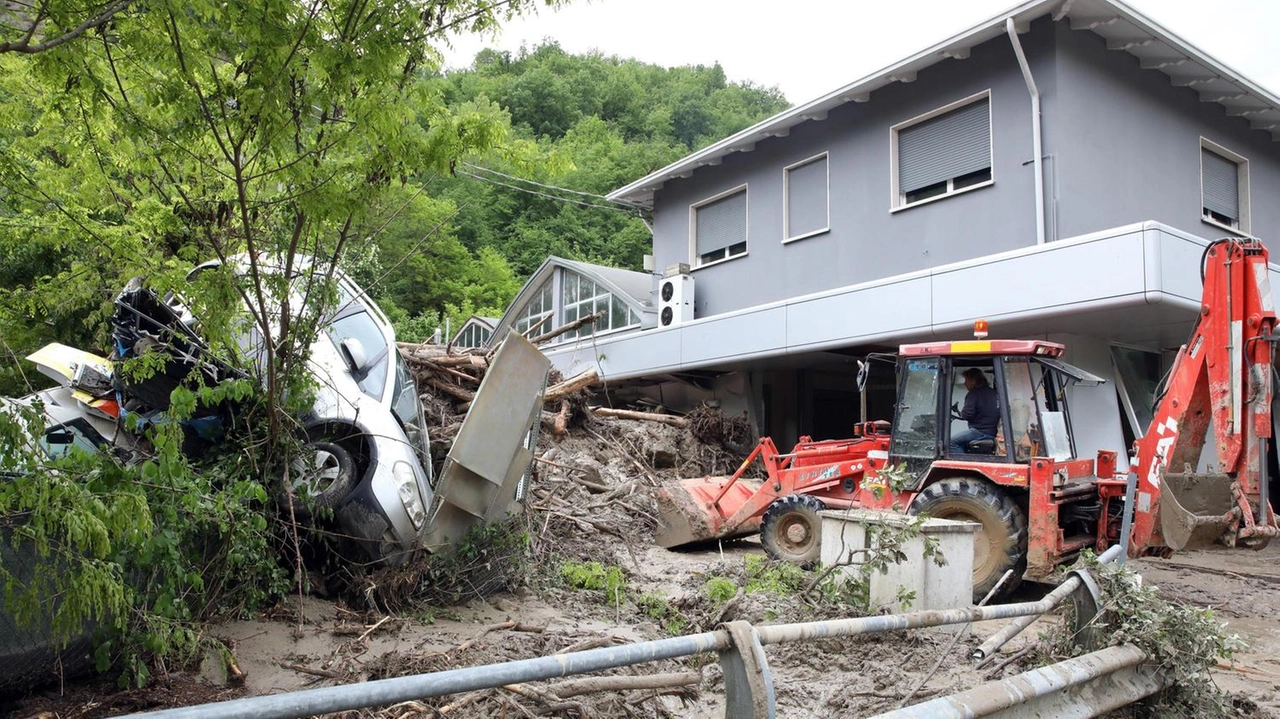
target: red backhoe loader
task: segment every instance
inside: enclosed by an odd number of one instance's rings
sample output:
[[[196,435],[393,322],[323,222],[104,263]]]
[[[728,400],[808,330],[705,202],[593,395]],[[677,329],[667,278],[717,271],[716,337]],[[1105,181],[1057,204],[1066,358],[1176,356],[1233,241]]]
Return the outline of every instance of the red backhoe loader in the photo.
[[[902,345],[897,356],[898,398],[893,422],[865,422],[855,427],[853,439],[817,441],[805,437],[785,455],[765,436],[733,476],[688,479],[660,490],[658,544],[668,548],[758,532],[769,555],[801,564],[815,563],[820,553],[820,510],[848,508],[891,509],[981,523],[975,547],[974,596],[983,597],[1010,568],[1019,579],[1044,580],[1086,548],[1100,551],[1120,541],[1126,490],[1131,474],[1137,475],[1128,555],[1139,556],[1218,544],[1259,548],[1279,531],[1269,502],[1267,443],[1273,438],[1273,389],[1276,317],[1270,289],[1267,248],[1257,240],[1227,239],[1208,244],[1202,260],[1203,295],[1200,315],[1189,342],[1181,348],[1157,398],[1151,427],[1135,442],[1130,467],[1118,467],[1116,452],[1100,451],[1095,459],[1077,458],[1065,388],[1074,383],[1097,383],[1103,380],[1062,361],[1063,345],[1035,340],[975,340]],[[1000,414],[997,437],[952,448],[954,408],[964,390],[957,379],[976,368],[995,391]],[[1195,473],[1206,440],[1214,443],[1219,472]],[[905,487],[890,487],[880,474],[890,467],[904,467],[910,478]],[[766,470],[763,482],[743,477],[757,458]]]

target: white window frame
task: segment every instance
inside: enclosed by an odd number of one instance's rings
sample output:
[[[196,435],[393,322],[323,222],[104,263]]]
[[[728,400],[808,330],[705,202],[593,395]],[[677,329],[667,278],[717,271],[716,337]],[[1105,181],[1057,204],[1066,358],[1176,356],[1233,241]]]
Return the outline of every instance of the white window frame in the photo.
[[[554,276],[538,287],[536,295],[530,298],[522,309],[521,314],[514,319],[511,324],[512,330],[527,337],[526,333],[536,324],[539,334],[554,329],[554,322],[557,311],[556,294],[559,290],[559,284]],[[541,295],[543,288],[548,286],[551,288],[550,306],[545,308],[534,317],[528,314],[529,307],[532,303],[533,299],[537,299]],[[518,324],[526,319],[530,320],[530,325],[523,330],[515,328]],[[551,316],[551,325],[544,321],[546,316]]]
[[[717,265],[747,256],[749,252],[750,244],[749,240],[750,230],[750,197],[748,184],[744,183],[697,202],[690,205],[689,214],[689,251],[691,271],[696,271],[700,269]],[[744,193],[744,211],[746,215],[744,225],[745,230],[744,241],[748,248],[741,253],[734,255],[729,255],[726,247],[726,257],[706,263],[700,263],[700,256],[697,252],[696,213],[699,208],[733,195],[739,192]]]
[[[995,169],[994,139],[992,93],[991,89],[987,89],[891,126],[890,131],[890,212],[894,213],[990,186],[995,184]],[[909,203],[905,199],[905,194],[899,191],[899,163],[898,140],[900,131],[982,100],[988,99],[989,144],[989,153],[991,160],[990,179],[979,183],[961,188],[954,188],[954,178],[947,180],[948,189],[945,193]]]
[[[829,151],[824,151],[816,155],[804,159],[783,168],[783,238],[782,243],[786,244],[829,232],[831,227],[830,215],[831,217],[830,166]],[[826,160],[826,222],[823,228],[808,231],[795,236],[788,236],[789,230],[789,218],[790,194],[789,177],[792,170],[809,165],[820,160]]]
[[[1237,168],[1237,189],[1239,218],[1237,227],[1219,221],[1204,213],[1204,166],[1202,154],[1197,157],[1200,170],[1198,177],[1201,193],[1200,214],[1202,222],[1239,235],[1251,235],[1251,213],[1249,172],[1249,159],[1221,145],[1201,136],[1199,145],[1202,152],[1206,150],[1236,164]]]
[[[605,296],[609,297],[610,304],[620,302],[627,311],[628,320],[633,314],[637,321],[613,328],[610,315],[603,318],[611,326],[601,331],[598,324],[594,325],[591,334],[587,335],[580,334],[581,328],[563,334],[553,339],[552,344],[581,340],[588,340],[594,336],[603,336],[615,332],[640,326],[642,322],[640,314],[617,293],[612,291],[602,282],[565,268],[560,268],[558,272],[560,276],[560,294],[557,298],[558,303],[557,312],[561,321],[556,327],[563,326],[572,322],[564,317],[569,307],[578,307],[589,303],[594,305],[595,300]],[[563,292],[565,274],[571,272],[576,275],[578,282],[586,281],[596,286],[598,292],[590,298],[569,303],[564,301]],[[579,312],[575,320],[584,316]]]

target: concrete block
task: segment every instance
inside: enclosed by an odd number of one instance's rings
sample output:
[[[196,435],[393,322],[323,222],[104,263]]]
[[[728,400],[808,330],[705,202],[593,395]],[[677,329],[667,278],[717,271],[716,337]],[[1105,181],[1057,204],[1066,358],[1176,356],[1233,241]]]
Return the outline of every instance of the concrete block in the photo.
[[[920,534],[903,544],[906,561],[890,565],[885,572],[873,572],[870,581],[870,597],[872,605],[893,612],[969,607],[972,603],[972,578],[975,534],[981,526],[977,523],[929,518],[924,521]],[[894,513],[855,509],[822,512],[822,540],[820,560],[824,566],[853,562],[836,570],[837,575],[857,579],[859,567],[867,553],[856,551],[873,548],[882,530],[905,527],[917,518]],[[940,568],[933,559],[924,557],[924,536],[938,540],[938,551],[946,563]],[[900,589],[915,593],[911,606],[903,606],[898,599]]]

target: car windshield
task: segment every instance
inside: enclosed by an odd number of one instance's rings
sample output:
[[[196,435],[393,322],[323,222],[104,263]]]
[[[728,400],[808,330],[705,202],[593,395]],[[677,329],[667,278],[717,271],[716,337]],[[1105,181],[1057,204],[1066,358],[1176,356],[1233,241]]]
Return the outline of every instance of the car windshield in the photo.
[[[384,391],[388,371],[387,342],[381,329],[368,313],[362,309],[334,320],[326,329],[335,346],[341,351],[342,343],[353,339],[359,342],[367,358],[363,377],[357,378],[360,389],[374,399],[381,401]]]
[[[50,458],[55,459],[65,456],[76,449],[91,453],[106,444],[106,440],[84,420],[73,420],[64,424],[50,428],[40,437],[39,444],[44,451]]]
[[[416,385],[403,360],[397,351],[396,356],[396,373],[392,403],[392,411],[401,424],[409,441],[425,470],[429,473],[431,467],[429,442],[423,419],[423,412]]]

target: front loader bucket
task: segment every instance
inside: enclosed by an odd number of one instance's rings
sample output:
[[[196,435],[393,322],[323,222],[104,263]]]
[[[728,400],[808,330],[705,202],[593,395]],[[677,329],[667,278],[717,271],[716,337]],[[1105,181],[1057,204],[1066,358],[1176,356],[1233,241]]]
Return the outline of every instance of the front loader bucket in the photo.
[[[1233,512],[1232,479],[1224,474],[1164,473],[1159,509],[1161,533],[1167,546],[1175,550],[1207,548],[1211,546],[1231,529],[1234,519]]]
[[[731,477],[707,477],[681,480],[675,484],[668,484],[656,492],[659,514],[656,543],[661,547],[670,549],[712,540],[750,535],[759,531],[760,517],[755,515],[733,526],[727,526],[727,520],[735,515],[761,487],[757,480],[738,479],[716,503],[716,498],[730,481]]]

